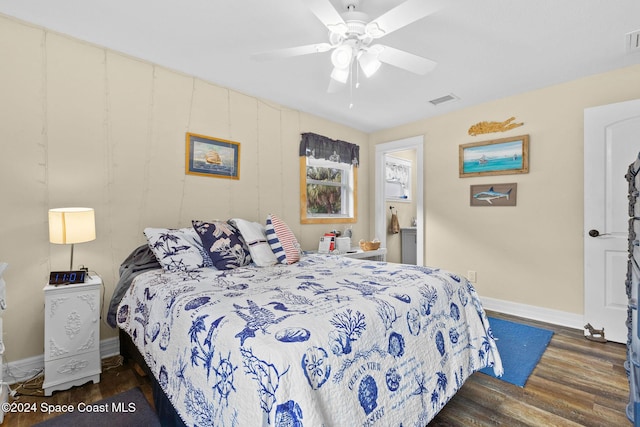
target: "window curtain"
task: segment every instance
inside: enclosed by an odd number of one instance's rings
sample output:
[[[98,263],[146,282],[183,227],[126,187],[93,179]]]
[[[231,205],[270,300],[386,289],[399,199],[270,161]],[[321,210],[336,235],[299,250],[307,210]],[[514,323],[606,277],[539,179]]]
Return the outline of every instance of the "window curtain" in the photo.
[[[299,155],[309,157],[320,159],[324,159],[337,162],[351,164],[355,166],[359,166],[359,146],[348,142],[330,139],[330,138],[312,133],[303,133],[301,136],[300,151]]]

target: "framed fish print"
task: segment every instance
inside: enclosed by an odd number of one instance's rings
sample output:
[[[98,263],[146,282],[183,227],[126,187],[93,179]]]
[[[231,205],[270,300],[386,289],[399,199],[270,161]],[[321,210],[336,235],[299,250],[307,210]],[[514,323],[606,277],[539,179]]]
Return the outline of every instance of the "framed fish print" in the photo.
[[[191,175],[225,178],[239,180],[240,153],[240,143],[236,142],[192,133],[186,133],[186,174]]]
[[[459,145],[459,177],[469,177],[489,175],[496,175],[528,173],[529,169],[529,135],[519,136],[488,141],[465,144]]]
[[[474,185],[470,185],[470,206],[484,206],[488,207],[497,206],[516,206],[517,194],[517,183],[507,183],[505,184],[496,184]]]

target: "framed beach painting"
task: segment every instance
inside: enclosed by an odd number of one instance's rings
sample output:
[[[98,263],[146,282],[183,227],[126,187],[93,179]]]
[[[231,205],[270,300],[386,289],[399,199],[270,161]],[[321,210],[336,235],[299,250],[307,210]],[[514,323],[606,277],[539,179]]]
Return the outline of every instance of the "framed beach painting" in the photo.
[[[240,144],[237,142],[200,135],[192,133],[186,133],[186,174],[191,175],[232,179],[239,180],[240,153]]]
[[[463,144],[459,146],[459,173],[460,177],[469,177],[489,175],[494,175],[517,174],[528,173],[529,145],[529,135],[522,135],[513,137],[475,143]]]

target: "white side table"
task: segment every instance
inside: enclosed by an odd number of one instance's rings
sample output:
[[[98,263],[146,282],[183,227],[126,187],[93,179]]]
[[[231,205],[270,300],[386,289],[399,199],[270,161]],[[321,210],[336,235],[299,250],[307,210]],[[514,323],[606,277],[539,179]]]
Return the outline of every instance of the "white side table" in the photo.
[[[386,261],[386,257],[387,249],[385,248],[380,248],[376,250],[364,251],[361,249],[353,247],[350,252],[342,253],[339,255],[351,258],[364,259],[369,259],[379,261]]]
[[[94,274],[85,283],[56,286],[48,285],[44,287],[45,301],[45,334],[44,353],[45,373],[43,387],[45,396],[50,396],[54,390],[62,390],[91,381],[95,384],[100,381],[101,368],[100,349],[100,297],[102,282],[101,278]]]

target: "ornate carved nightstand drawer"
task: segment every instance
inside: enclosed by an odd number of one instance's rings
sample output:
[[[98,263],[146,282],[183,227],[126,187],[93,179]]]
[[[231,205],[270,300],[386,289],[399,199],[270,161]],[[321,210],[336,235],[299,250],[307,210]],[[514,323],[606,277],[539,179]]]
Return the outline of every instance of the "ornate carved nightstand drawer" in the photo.
[[[99,354],[89,353],[79,355],[45,362],[45,379],[43,384],[43,388],[46,396],[50,396],[54,390],[64,390],[76,385],[81,385],[91,381],[96,384],[100,381],[101,367],[101,362]]]

